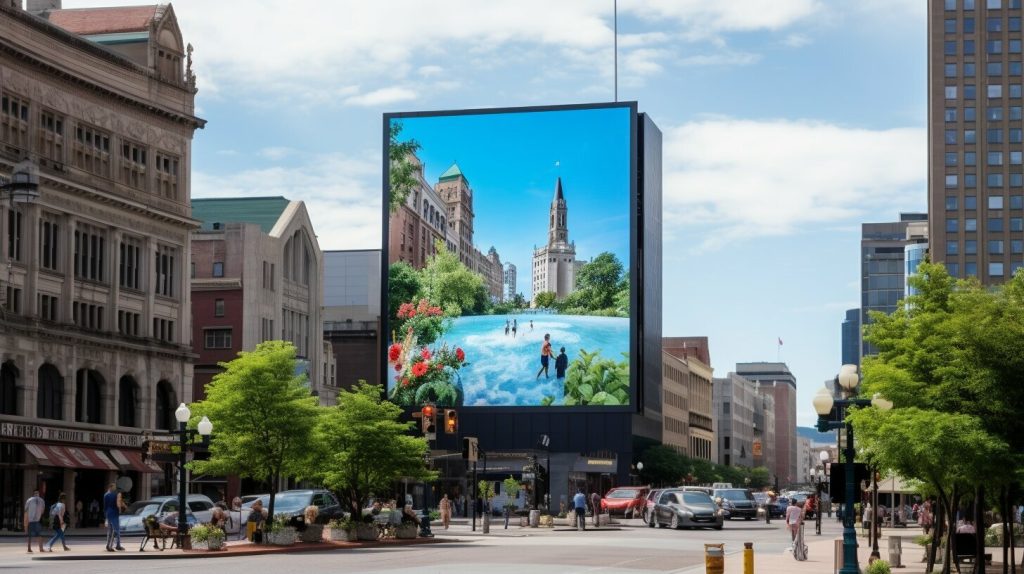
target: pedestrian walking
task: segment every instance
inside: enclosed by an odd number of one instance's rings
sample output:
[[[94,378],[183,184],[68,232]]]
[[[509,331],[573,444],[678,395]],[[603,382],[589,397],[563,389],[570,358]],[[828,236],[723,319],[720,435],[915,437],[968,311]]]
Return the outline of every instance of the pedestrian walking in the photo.
[[[599,525],[599,517],[601,509],[601,497],[596,492],[592,492],[590,496],[592,509],[593,513],[593,523],[595,527]]]
[[[51,525],[54,531],[54,535],[49,541],[47,545],[47,551],[52,552],[53,545],[59,540],[62,544],[64,551],[70,550],[65,541],[65,531],[67,526],[66,519],[66,495],[62,493],[58,496],[58,501],[52,506],[49,514]]]
[[[440,516],[444,530],[448,530],[451,521],[452,511],[452,502],[449,498],[446,492],[439,503],[439,508]]]
[[[925,501],[923,505],[919,509],[919,523],[923,530],[925,536],[929,535],[933,524],[933,517],[931,509],[931,501]]]
[[[25,528],[28,536],[27,545],[27,549],[29,553],[33,552],[32,547],[32,539],[37,538],[40,552],[44,551],[42,539],[42,526],[41,521],[45,508],[45,502],[39,495],[39,490],[38,488],[33,491],[32,496],[26,500],[24,516]]]
[[[543,372],[547,380],[549,377],[548,370],[550,357],[552,352],[550,340],[550,334],[545,334],[541,349],[540,359],[541,365],[536,377],[537,380]]]
[[[790,505],[787,509],[786,514],[786,523],[791,535],[791,540],[795,543],[798,533],[803,522],[804,513],[797,500],[795,498],[791,500]]]
[[[115,551],[124,551],[125,549],[121,544],[119,517],[120,513],[120,508],[123,504],[120,493],[117,492],[115,483],[109,483],[107,492],[103,495],[103,503],[104,515],[107,525],[107,531],[106,550],[111,552]]]
[[[767,495],[765,509],[766,524],[771,524],[771,515],[773,510],[776,506],[777,502],[777,497],[774,491],[768,490]]]
[[[585,516],[587,504],[587,498],[580,487],[574,496],[573,499],[575,518],[578,530],[582,531],[585,530]]]

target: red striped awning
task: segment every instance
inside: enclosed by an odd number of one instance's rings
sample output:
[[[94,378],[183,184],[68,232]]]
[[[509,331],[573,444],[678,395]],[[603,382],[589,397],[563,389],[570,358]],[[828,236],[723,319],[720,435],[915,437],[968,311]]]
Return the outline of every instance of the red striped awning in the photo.
[[[151,461],[144,461],[140,452],[136,451],[111,449],[109,452],[114,461],[124,470],[130,470],[142,473],[161,473],[162,469],[155,463]]]
[[[27,449],[40,465],[67,468],[104,470],[119,470],[118,466],[113,462],[102,452],[94,449],[75,447],[65,447],[52,445],[26,444]]]

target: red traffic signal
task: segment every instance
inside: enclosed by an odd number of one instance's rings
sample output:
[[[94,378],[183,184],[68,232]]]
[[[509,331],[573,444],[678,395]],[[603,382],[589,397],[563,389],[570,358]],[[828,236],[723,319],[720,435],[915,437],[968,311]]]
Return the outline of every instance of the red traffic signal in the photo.
[[[431,418],[435,416],[434,406],[427,404],[422,407],[421,412],[422,416],[426,418]]]
[[[435,432],[435,409],[433,405],[428,404],[421,407],[421,428],[423,433],[427,435],[431,434]]]

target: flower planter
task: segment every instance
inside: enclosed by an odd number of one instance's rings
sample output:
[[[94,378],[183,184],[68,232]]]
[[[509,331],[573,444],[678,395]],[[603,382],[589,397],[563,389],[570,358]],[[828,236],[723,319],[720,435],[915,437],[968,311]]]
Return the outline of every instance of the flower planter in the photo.
[[[215,539],[210,539],[205,542],[205,546],[207,550],[212,551],[218,551],[224,548],[224,538],[217,538]]]
[[[307,543],[319,543],[323,541],[323,535],[324,525],[320,524],[307,524],[306,529],[300,533],[300,541]]]
[[[418,530],[416,524],[402,524],[395,529],[395,539],[413,539],[417,537]]]
[[[356,531],[358,540],[363,541],[377,541],[379,533],[375,525],[371,524],[359,524]]]
[[[297,530],[293,527],[286,527],[274,532],[270,532],[266,533],[265,538],[267,543],[273,545],[285,546],[294,544],[297,537]]]
[[[338,541],[353,542],[358,541],[357,530],[349,530],[337,528],[332,528],[330,531],[330,537],[332,541]]]

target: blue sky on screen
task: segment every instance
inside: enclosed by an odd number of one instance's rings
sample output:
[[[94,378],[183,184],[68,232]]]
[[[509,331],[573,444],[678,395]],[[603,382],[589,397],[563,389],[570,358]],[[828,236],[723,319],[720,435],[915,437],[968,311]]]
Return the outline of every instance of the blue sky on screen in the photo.
[[[724,376],[739,361],[776,360],[778,337],[784,341],[780,356],[798,377],[798,420],[804,425],[813,423],[812,395],[840,366],[840,326],[845,309],[859,305],[859,223],[896,220],[900,211],[926,210],[926,25],[924,0],[731,0],[727,1],[619,0],[619,100],[636,100],[664,132],[664,334],[709,336],[715,376]],[[192,161],[193,196],[283,195],[307,201],[324,250],[380,247],[382,112],[600,102],[613,100],[612,0],[530,0],[487,2],[460,0],[319,3],[311,12],[284,1],[177,0],[173,3],[186,41],[192,44],[198,82],[197,113],[210,123],[194,137]],[[64,0],[64,8],[139,3],[135,0]]]
[[[629,266],[629,211],[630,121],[628,108],[603,108],[595,109],[396,118],[403,126],[401,140],[414,139],[423,146],[418,154],[425,163],[426,181],[435,185],[439,176],[456,161],[474,192],[474,241],[484,253],[494,245],[503,261],[515,264],[518,271],[517,289],[529,300],[532,296],[530,273],[533,249],[547,243],[549,210],[559,176],[568,208],[569,237],[577,246],[577,259],[587,260],[606,250],[614,253],[625,266]]]

